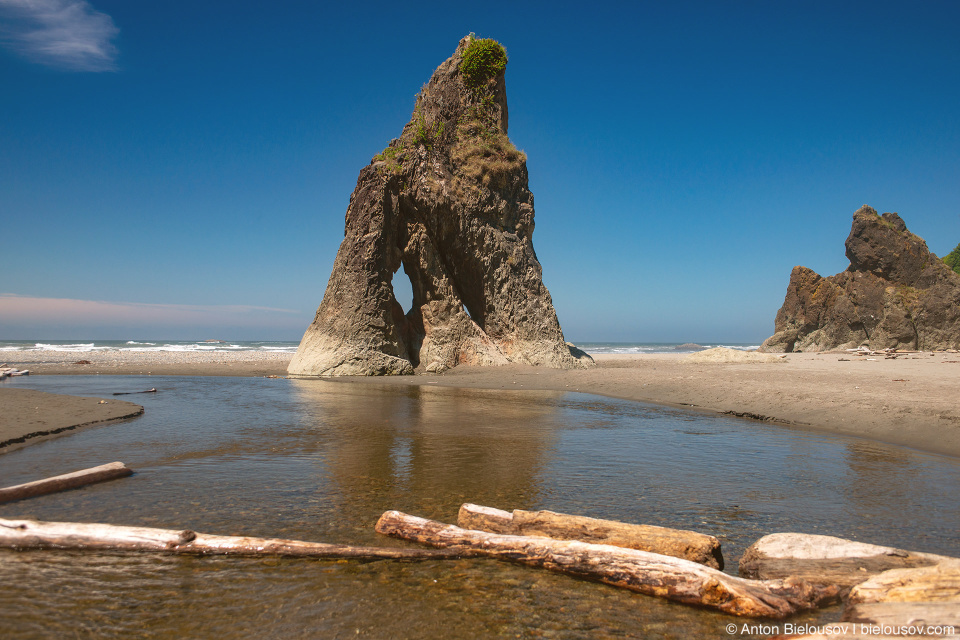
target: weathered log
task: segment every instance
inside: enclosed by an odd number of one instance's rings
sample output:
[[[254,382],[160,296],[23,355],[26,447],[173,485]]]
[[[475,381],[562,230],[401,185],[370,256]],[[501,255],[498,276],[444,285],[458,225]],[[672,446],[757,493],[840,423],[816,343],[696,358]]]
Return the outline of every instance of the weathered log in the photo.
[[[389,548],[320,543],[294,540],[212,535],[186,530],[178,530],[98,524],[0,519],[0,547],[22,550],[31,549],[65,549],[160,552],[195,555],[277,556],[288,557],[337,558],[368,560],[391,559],[441,559],[462,557],[475,554],[450,550]]]
[[[4,488],[0,488],[0,503],[13,501],[71,489],[87,485],[111,480],[131,475],[133,471],[121,462],[115,462],[27,483]]]
[[[813,586],[800,580],[753,581],[735,577],[691,561],[634,549],[541,537],[496,534],[466,529],[389,510],[382,515],[376,526],[379,533],[445,548],[463,551],[479,551],[484,555],[568,574],[684,603],[713,608],[733,615],[779,618],[837,601],[838,587]]]
[[[834,584],[846,589],[884,571],[897,568],[927,566],[943,561],[947,557],[857,542],[829,536],[794,533],[777,533],[765,536],[757,541],[744,552],[739,565],[739,576],[753,579],[774,579],[795,576],[816,584]]]
[[[152,388],[147,390],[142,391],[130,392],[114,392],[112,395],[116,396],[121,395],[131,395],[135,394],[154,393],[158,392],[156,388]]]
[[[849,603],[908,602],[945,602],[960,603],[960,559],[947,559],[936,565],[918,568],[891,570],[872,577],[854,587],[849,594]]]
[[[723,558],[719,540],[715,537],[691,531],[648,525],[632,524],[609,520],[544,511],[515,510],[511,512],[467,503],[461,506],[458,516],[458,524],[460,528],[510,535],[538,536],[603,544],[651,552],[685,559],[719,569],[723,568]]]

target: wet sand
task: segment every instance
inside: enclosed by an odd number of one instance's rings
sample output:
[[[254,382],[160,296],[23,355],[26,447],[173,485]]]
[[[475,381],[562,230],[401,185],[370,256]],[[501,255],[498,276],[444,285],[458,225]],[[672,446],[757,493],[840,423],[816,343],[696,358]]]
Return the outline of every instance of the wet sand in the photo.
[[[889,360],[882,355],[867,357],[842,353],[791,354],[773,363],[683,363],[680,354],[606,355],[596,356],[598,367],[586,370],[555,370],[517,365],[488,368],[460,366],[443,374],[379,378],[339,378],[352,381],[363,380],[380,384],[426,384],[469,388],[561,390],[576,391],[759,419],[780,425],[858,436],[936,453],[960,457],[960,353],[904,354]],[[248,352],[171,353],[98,352],[94,353],[28,352],[9,356],[11,366],[30,369],[35,374],[283,376],[292,354]],[[92,364],[74,364],[81,359],[89,360]]]
[[[107,399],[79,397],[8,387],[0,390],[0,454],[31,444],[74,432],[78,429],[100,425],[141,415],[144,408],[131,402]]]

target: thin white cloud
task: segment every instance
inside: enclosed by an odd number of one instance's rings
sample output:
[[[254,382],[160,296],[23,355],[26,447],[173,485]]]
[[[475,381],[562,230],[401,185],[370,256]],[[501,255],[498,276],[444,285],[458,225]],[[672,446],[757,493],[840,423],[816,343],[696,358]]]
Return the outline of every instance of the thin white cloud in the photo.
[[[94,9],[87,0],[0,0],[0,42],[31,61],[53,67],[76,71],[112,71],[116,69],[117,48],[112,42],[119,32],[111,17]]]
[[[176,327],[200,326],[223,327],[272,327],[287,328],[304,326],[303,312],[295,310],[244,305],[190,305],[135,303],[35,297],[0,293],[0,333],[5,329],[35,326],[39,327],[68,326],[78,328],[91,328],[120,326]]]

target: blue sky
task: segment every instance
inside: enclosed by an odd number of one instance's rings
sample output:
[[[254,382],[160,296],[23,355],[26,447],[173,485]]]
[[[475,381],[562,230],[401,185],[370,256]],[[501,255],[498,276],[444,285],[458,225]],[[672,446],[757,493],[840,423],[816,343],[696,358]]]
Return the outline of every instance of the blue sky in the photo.
[[[343,231],[344,213],[360,169],[398,133],[410,117],[416,92],[467,32],[498,39],[509,51],[507,78],[511,140],[526,153],[536,212],[534,243],[568,340],[756,342],[770,335],[793,265],[803,264],[827,276],[847,268],[843,246],[854,210],[863,204],[899,213],[939,256],[960,243],[960,2],[859,2],[399,3],[236,2],[0,0],[0,339],[147,338],[299,339],[320,302]]]

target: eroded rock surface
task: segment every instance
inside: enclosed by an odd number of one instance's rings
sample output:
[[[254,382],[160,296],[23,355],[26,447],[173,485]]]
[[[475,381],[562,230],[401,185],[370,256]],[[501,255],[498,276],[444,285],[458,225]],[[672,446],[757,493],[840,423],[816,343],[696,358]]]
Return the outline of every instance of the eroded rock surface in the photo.
[[[474,39],[468,35],[418,94],[413,116],[399,137],[361,171],[346,213],[345,234],[322,302],[288,369],[293,375],[388,375],[413,373],[415,369],[438,371],[461,364],[497,365],[515,362],[559,368],[583,367],[592,364],[592,358],[566,344],[533,247],[534,211],[524,154],[510,144],[503,65],[486,64],[498,51],[492,47],[471,67],[464,65]],[[412,283],[413,307],[406,314],[394,296],[392,278],[408,277]]]
[[[881,217],[873,208],[864,205],[854,214],[851,232],[846,241],[846,254],[851,264],[846,271],[829,277],[822,277],[806,267],[793,268],[784,303],[776,316],[775,333],[763,343],[760,350],[770,352],[821,351],[866,346],[872,349],[934,350],[960,347],[960,276],[929,251],[924,240],[909,232],[903,220],[895,213],[884,213]]]

